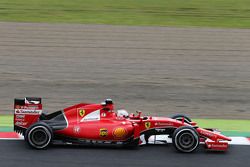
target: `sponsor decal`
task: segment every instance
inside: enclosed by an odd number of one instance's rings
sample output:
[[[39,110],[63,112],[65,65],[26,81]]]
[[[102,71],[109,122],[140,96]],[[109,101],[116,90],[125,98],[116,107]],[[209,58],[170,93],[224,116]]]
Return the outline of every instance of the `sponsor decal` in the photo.
[[[82,118],[85,114],[85,110],[83,109],[79,109],[79,114]]]
[[[166,130],[164,129],[154,129],[158,132],[164,132]]]
[[[42,110],[38,110],[28,109],[15,109],[15,114],[27,114],[40,115],[42,112]]]
[[[14,123],[16,124],[14,125],[21,126],[25,126],[29,123],[27,122],[23,122],[19,121]]]
[[[120,127],[115,129],[114,128],[113,135],[115,138],[124,138],[127,134],[127,132],[125,128]]]
[[[148,129],[150,128],[151,124],[151,122],[145,122],[145,128]]]
[[[16,118],[15,121],[17,122],[18,121],[22,122],[26,120],[24,119],[20,119]]]
[[[206,143],[206,144],[209,149],[220,149],[218,148],[224,149],[228,147],[228,144],[226,143],[215,143],[210,142]]]
[[[76,133],[79,133],[80,131],[80,127],[78,126],[74,126],[73,130],[75,134]]]
[[[24,119],[25,117],[25,115],[16,115],[16,119]]]
[[[226,144],[212,144],[212,147],[227,148],[229,146]]]
[[[91,118],[87,118],[80,121],[82,122],[83,121],[94,121],[101,120],[99,118],[95,118],[89,117]]]
[[[214,134],[206,131],[200,131],[200,135],[201,134],[205,136],[212,137],[214,136]]]
[[[80,122],[87,121],[95,121],[100,120],[100,114],[101,116],[100,111],[101,110],[98,110],[94,111],[88,114],[81,119]]]
[[[173,123],[169,122],[157,122],[156,121],[155,126],[173,126]]]
[[[100,131],[100,136],[102,137],[106,137],[108,134],[108,130],[105,128],[101,128]]]
[[[16,104],[15,109],[24,109],[35,110],[39,109],[39,106],[35,105],[23,106],[17,105]]]

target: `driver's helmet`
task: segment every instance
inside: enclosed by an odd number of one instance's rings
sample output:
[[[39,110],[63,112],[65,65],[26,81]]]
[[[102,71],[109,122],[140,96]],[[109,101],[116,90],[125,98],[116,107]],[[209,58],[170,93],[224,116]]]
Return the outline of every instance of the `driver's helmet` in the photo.
[[[127,111],[123,109],[119,109],[121,110],[117,110],[117,116],[120,117],[128,117],[129,115]]]

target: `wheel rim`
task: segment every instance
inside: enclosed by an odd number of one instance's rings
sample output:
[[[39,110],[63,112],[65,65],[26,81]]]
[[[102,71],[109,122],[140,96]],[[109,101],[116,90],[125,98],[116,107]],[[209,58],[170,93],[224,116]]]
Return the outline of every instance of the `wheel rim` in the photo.
[[[179,139],[179,143],[181,147],[187,149],[191,147],[192,147],[193,143],[194,145],[194,140],[195,140],[193,135],[189,133],[184,133],[180,135]]]
[[[184,152],[191,152],[195,150],[199,144],[199,136],[191,129],[183,129],[179,131],[175,136],[174,141],[173,139],[174,144],[179,151]]]
[[[31,139],[35,145],[39,145],[40,146],[46,144],[48,140],[48,136],[44,130],[42,129],[35,129],[31,134]]]

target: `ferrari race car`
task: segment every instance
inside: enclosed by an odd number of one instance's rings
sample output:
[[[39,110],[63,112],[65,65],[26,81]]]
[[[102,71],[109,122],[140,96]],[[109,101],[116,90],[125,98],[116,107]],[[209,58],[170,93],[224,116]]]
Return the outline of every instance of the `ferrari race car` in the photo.
[[[228,147],[228,143],[231,139],[212,129],[206,129],[198,127],[197,124],[184,115],[176,115],[170,118],[164,117],[142,116],[142,112],[137,112],[137,114],[129,114],[124,110],[119,110],[114,113],[114,105],[111,99],[108,99],[104,102],[100,104],[94,104],[80,103],[50,114],[44,114],[42,111],[42,107],[41,98],[29,98],[27,97],[23,99],[14,99],[14,130],[23,135],[25,140],[31,148],[40,149],[45,149],[51,144],[81,144],[108,144],[123,145],[129,147],[137,147],[138,145],[151,144],[157,143],[157,137],[162,135],[167,136],[178,151],[187,153],[195,151],[199,144],[204,144],[206,149],[211,150],[225,151]],[[167,142],[161,139],[159,142]]]

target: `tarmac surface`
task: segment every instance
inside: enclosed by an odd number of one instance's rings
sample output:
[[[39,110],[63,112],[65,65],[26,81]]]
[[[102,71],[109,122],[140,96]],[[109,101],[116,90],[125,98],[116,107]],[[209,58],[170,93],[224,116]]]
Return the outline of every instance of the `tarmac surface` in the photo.
[[[1,148],[0,151],[0,163],[1,167],[6,167],[13,166],[24,167],[31,166],[42,167],[46,166],[63,167],[89,166],[94,167],[112,166],[126,167],[130,166],[143,167],[150,167],[155,166],[159,167],[163,166],[180,167],[180,166],[191,167],[197,166],[202,167],[210,167],[215,165],[219,167],[234,167],[238,166],[243,167],[248,167],[250,162],[249,156],[250,154],[250,146],[230,146],[228,152],[210,152],[206,151],[202,148],[199,148],[196,152],[188,154],[176,152],[172,145],[164,145],[166,146],[158,145],[143,146],[134,150],[115,147],[81,147],[73,147],[57,146],[51,147],[46,150],[37,150],[27,147],[23,141],[7,141],[1,140],[0,143]]]
[[[250,119],[250,29],[225,29],[191,28],[145,27],[98,25],[26,23],[12,23],[0,22],[0,114],[12,113],[14,97],[37,96],[43,97],[44,111],[52,112],[79,102],[100,102],[106,98],[112,98],[119,108],[124,108],[131,112],[141,110],[148,114],[166,116],[176,113],[183,113],[198,118],[217,118]]]

